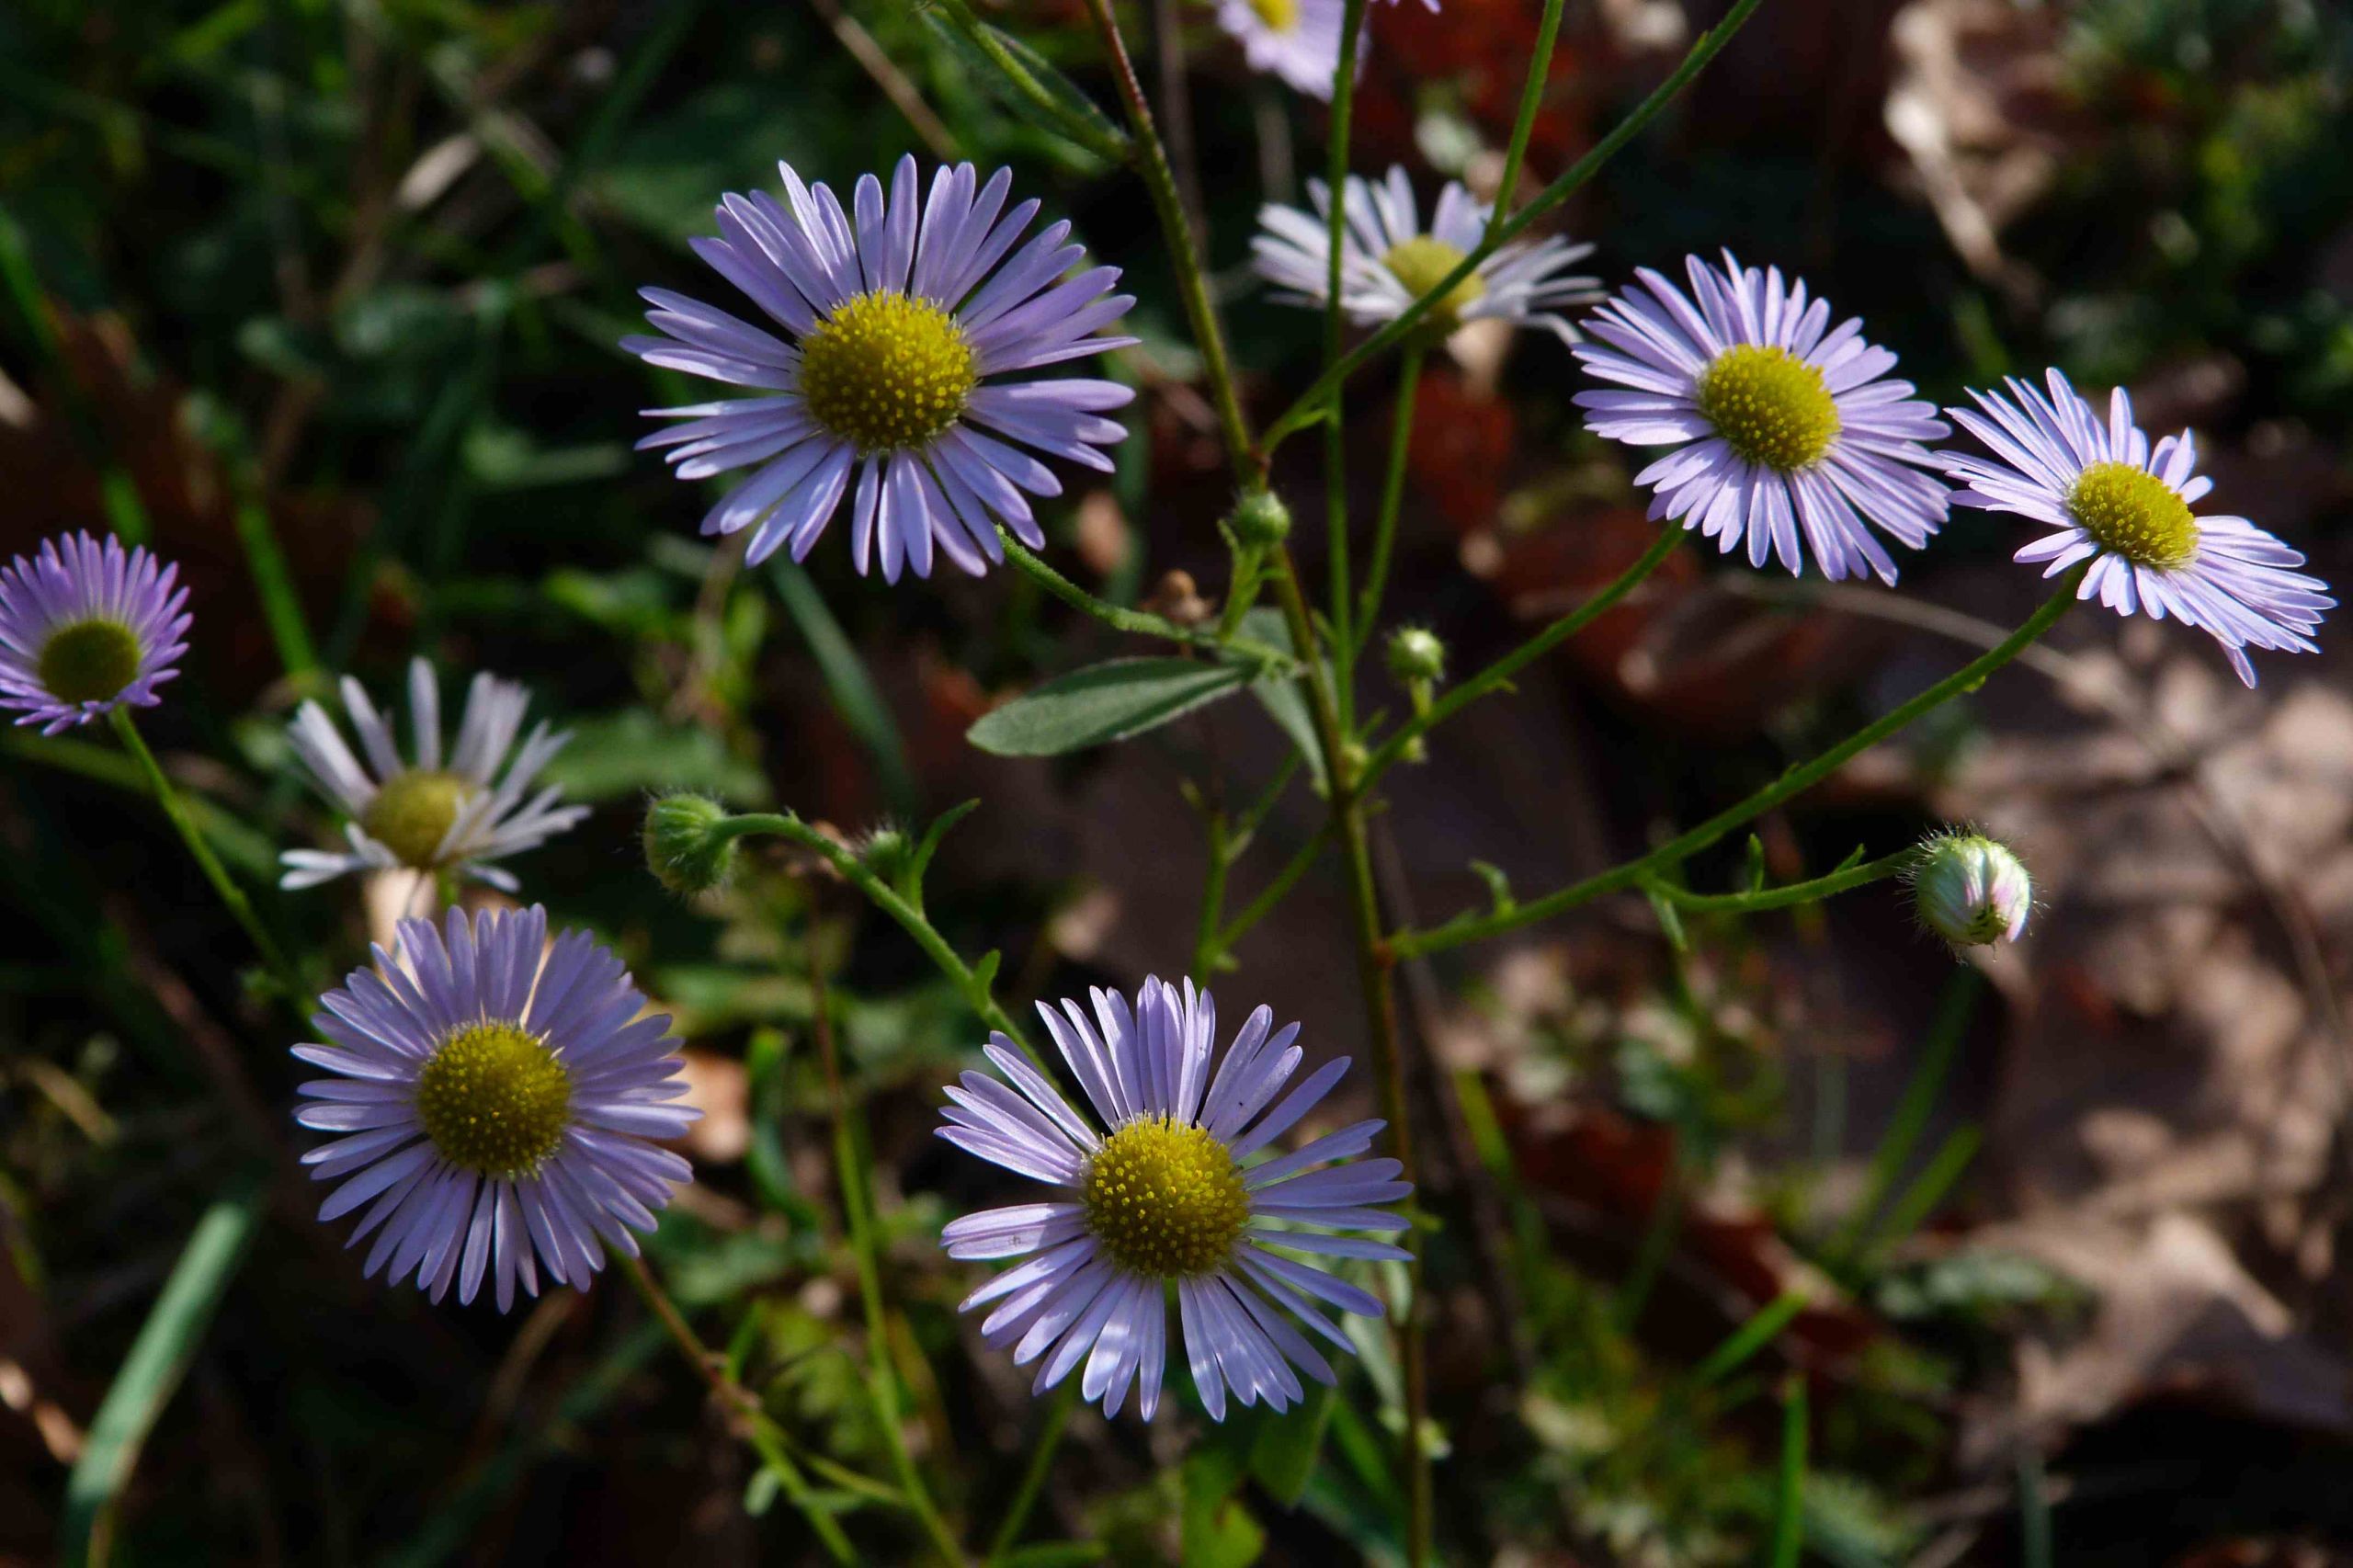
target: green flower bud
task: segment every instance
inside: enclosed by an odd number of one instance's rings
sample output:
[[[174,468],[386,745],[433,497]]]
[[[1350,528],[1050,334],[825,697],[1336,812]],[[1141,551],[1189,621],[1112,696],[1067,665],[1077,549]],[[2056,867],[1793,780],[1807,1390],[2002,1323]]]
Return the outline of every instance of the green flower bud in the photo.
[[[1972,833],[1953,832],[1932,836],[1924,846],[1924,856],[1911,873],[1915,910],[1923,924],[1955,949],[2016,940],[2024,929],[2032,907],[2030,876],[2017,857],[2001,844]]]
[[[731,814],[720,802],[700,795],[679,793],[659,798],[647,809],[642,836],[647,867],[666,889],[684,897],[723,886],[733,870],[736,852],[735,837],[714,832]]]
[[[1290,514],[1283,502],[1269,491],[1258,490],[1246,493],[1237,502],[1229,522],[1236,539],[1245,546],[1256,548],[1274,548],[1285,542],[1291,527]]]
[[[1403,684],[1438,681],[1443,677],[1447,656],[1445,645],[1434,633],[1425,628],[1404,627],[1393,631],[1388,639],[1386,651],[1387,665],[1392,676]]]
[[[858,847],[859,857],[872,871],[894,887],[909,865],[914,845],[905,834],[894,826],[886,825],[873,830]]]

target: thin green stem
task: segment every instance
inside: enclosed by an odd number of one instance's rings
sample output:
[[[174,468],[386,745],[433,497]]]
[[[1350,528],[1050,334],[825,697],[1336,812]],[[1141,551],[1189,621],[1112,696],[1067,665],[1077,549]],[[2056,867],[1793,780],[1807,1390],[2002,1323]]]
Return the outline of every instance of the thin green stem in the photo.
[[[1274,878],[1237,915],[1220,930],[1209,951],[1211,961],[1222,961],[1245,934],[1268,915],[1291,890],[1332,840],[1332,830],[1326,825],[1303,843]]]
[[[1374,752],[1363,769],[1368,787],[1411,751],[1415,741],[1478,699],[1507,686],[1513,676],[1613,608],[1656,569],[1679,543],[1683,529],[1667,526],[1643,556],[1576,609],[1552,622],[1506,655],[1453,687],[1426,712],[1416,713]]]
[[[1915,1065],[1898,1105],[1873,1155],[1862,1198],[1826,1250],[1831,1257],[1847,1261],[1859,1252],[1879,1212],[1924,1132],[1976,1007],[1982,979],[1972,968],[1958,965],[1947,983]]]
[[[1110,604],[1088,593],[1025,547],[1000,525],[998,533],[1009,562],[1053,597],[1117,631],[1157,638],[1204,651],[1235,654],[1257,663],[1266,674],[1284,674],[1297,664],[1290,653],[1253,640],[1205,632],[1178,625],[1158,615]]]
[[[1529,68],[1489,222],[1488,235],[1492,236],[1510,210],[1549,74],[1564,9],[1564,0],[1544,0],[1534,51]]]
[[[649,1270],[642,1257],[633,1253],[623,1256],[624,1272],[691,1367],[709,1385],[722,1405],[743,1422],[742,1436],[778,1480],[786,1495],[801,1513],[835,1561],[847,1565],[859,1562],[858,1554],[829,1512],[815,1503],[813,1489],[785,1449],[756,1396],[728,1375]]]
[[[1342,358],[1346,324],[1343,301],[1347,204],[1346,200],[1354,96],[1366,0],[1345,0],[1329,119],[1326,177],[1330,199],[1326,214],[1327,267],[1323,327],[1323,369],[1327,376]],[[1333,690],[1342,733],[1354,733],[1354,659],[1360,642],[1353,631],[1351,609],[1353,576],[1348,536],[1346,434],[1337,383],[1329,405],[1324,412],[1329,616],[1332,631]]]
[[[1690,1375],[1694,1387],[1707,1387],[1722,1380],[1767,1345],[1812,1302],[1809,1295],[1802,1288],[1786,1290],[1763,1306],[1694,1368]]]
[[[308,988],[256,913],[244,892],[230,877],[193,820],[182,798],[141,736],[127,707],[117,707],[108,717],[123,746],[138,765],[158,803],[221,900],[248,936],[288,1004],[300,1010]]]
[[[1369,642],[1383,597],[1392,553],[1407,467],[1418,383],[1427,354],[1427,347],[1418,340],[1405,349],[1401,360],[1384,482],[1366,577],[1352,622],[1355,651],[1360,653]]]
[[[1108,0],[1088,0],[1089,9],[1102,36],[1134,138],[1137,167],[1145,183],[1166,243],[1190,328],[1200,351],[1222,431],[1237,480],[1247,483],[1262,472],[1241,405],[1222,330],[1211,296],[1200,251],[1163,142]]]
[[[1304,676],[1313,723],[1330,782],[1329,823],[1342,847],[1348,875],[1350,917],[1372,1055],[1392,1146],[1406,1180],[1415,1178],[1414,1143],[1394,995],[1392,966],[1381,937],[1381,917],[1366,827],[1364,801],[1321,664],[1310,663]],[[1405,1422],[1402,1441],[1407,1485],[1406,1556],[1411,1568],[1419,1568],[1429,1560],[1433,1511],[1430,1460],[1427,1443],[1428,1400],[1425,1347],[1425,1308],[1418,1233],[1408,1231],[1401,1240],[1415,1255],[1406,1264],[1407,1288],[1403,1320],[1392,1322],[1404,1383]],[[1312,649],[1315,633],[1288,552],[1279,557],[1276,588],[1294,646]]]
[[[1792,1372],[1784,1380],[1782,1437],[1777,1478],[1773,1531],[1768,1561],[1771,1568],[1797,1568],[1802,1559],[1805,1531],[1803,1500],[1808,1443],[1808,1402],[1806,1382],[1802,1373]]]
[[[1699,894],[1659,880],[1645,884],[1648,891],[1682,909],[1722,914],[1752,914],[1808,903],[1870,883],[1904,874],[1918,861],[1924,850],[1916,845],[1877,859],[1850,866],[1809,881],[1743,893]]]
[[[1777,780],[1646,855],[1535,900],[1477,917],[1461,917],[1431,930],[1394,932],[1387,944],[1393,958],[1421,956],[1490,938],[1532,925],[1607,894],[1641,884],[1716,842],[1727,833],[1812,787],[1862,751],[1894,733],[1952,698],[1973,688],[2035,642],[2074,604],[2084,566],[2069,572],[2055,593],[2012,635],[1955,673],[1811,760],[1789,768]]]
[[[241,493],[235,509],[235,527],[283,669],[288,675],[301,676],[317,669],[317,657],[282,548],[276,535],[267,504],[249,462],[239,457],[231,457]]]
[[[1206,984],[1213,974],[1227,882],[1233,858],[1229,838],[1228,823],[1222,810],[1211,812],[1207,816],[1208,855],[1189,974]]]
[[[1048,1404],[1044,1427],[1034,1440],[1030,1459],[1004,1518],[995,1535],[983,1568],[992,1568],[1014,1548],[1043,1484],[1079,1395],[1080,1379],[1067,1379]]]
[[[997,955],[989,953],[977,967],[968,965],[918,908],[851,851],[795,816],[777,813],[749,813],[731,817],[712,827],[712,834],[729,837],[765,835],[780,837],[825,859],[841,876],[904,929],[956,988],[969,1007],[992,1029],[1004,1034],[1045,1071],[1045,1062],[992,994]]]
[[[869,1349],[868,1382],[877,1418],[907,1504],[944,1562],[961,1568],[965,1561],[961,1547],[940,1516],[905,1444],[898,1396],[898,1378],[892,1364],[860,1118],[854,1113],[841,1076],[823,968],[813,939],[810,945],[813,1032],[827,1088],[834,1123],[834,1144],[843,1209],[856,1266]]]
[[[1402,342],[1483,259],[1523,232],[1591,178],[1708,64],[1755,12],[1761,0],[1738,0],[1721,24],[1699,37],[1681,64],[1634,111],[1518,212],[1495,224],[1459,265],[1402,312],[1319,376],[1263,434],[1260,454],[1262,462],[1290,436],[1324,416],[1336,389],[1366,363]]]

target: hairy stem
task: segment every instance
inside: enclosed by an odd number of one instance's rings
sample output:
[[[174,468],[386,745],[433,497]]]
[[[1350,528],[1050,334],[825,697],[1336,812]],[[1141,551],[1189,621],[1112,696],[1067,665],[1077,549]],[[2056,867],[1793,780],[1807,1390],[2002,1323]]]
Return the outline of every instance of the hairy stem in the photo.
[[[1813,902],[1859,886],[1904,874],[1922,858],[1923,847],[1916,845],[1880,858],[1844,868],[1818,878],[1777,888],[1713,895],[1697,893],[1661,881],[1645,884],[1650,892],[1682,909],[1722,914],[1752,914]]]
[[[1323,416],[1337,388],[1366,363],[1402,342],[1486,257],[1524,231],[1592,177],[1703,69],[1748,19],[1762,0],[1738,0],[1722,22],[1699,38],[1682,63],[1637,108],[1518,213],[1495,224],[1459,265],[1399,315],[1324,372],[1264,433],[1260,453],[1262,463],[1290,436]]]
[[[1408,755],[1416,740],[1476,700],[1507,686],[1511,677],[1529,664],[1583,629],[1626,597],[1673,552],[1683,531],[1672,526],[1664,528],[1647,551],[1609,584],[1573,611],[1552,623],[1507,654],[1460,683],[1424,712],[1416,713],[1374,752],[1363,769],[1367,783],[1377,780],[1390,767]]]
[[[1326,378],[1341,361],[1346,326],[1343,301],[1345,245],[1347,238],[1346,197],[1354,93],[1366,0],[1345,0],[1330,115],[1326,174],[1328,195],[1326,220],[1327,265],[1324,307],[1323,367]],[[1324,410],[1328,571],[1330,578],[1330,619],[1333,632],[1334,693],[1342,732],[1353,732],[1353,663],[1361,641],[1353,634],[1351,620],[1352,575],[1348,535],[1345,431],[1338,383],[1335,383],[1329,406]]]
[[[799,1508],[833,1559],[845,1565],[858,1562],[859,1557],[829,1512],[814,1502],[813,1490],[784,1448],[756,1396],[728,1374],[653,1276],[642,1257],[633,1253],[623,1256],[623,1271],[690,1365],[731,1415],[742,1423],[742,1436],[777,1479],[789,1499]]]
[[[1102,36],[1135,141],[1137,167],[1148,188],[1164,237],[1171,248],[1171,260],[1189,324],[1202,356],[1221,427],[1237,481],[1247,483],[1262,472],[1240,403],[1224,336],[1209,290],[1206,269],[1164,145],[1108,0],[1088,0],[1089,9]]]
[[[1529,67],[1489,221],[1488,236],[1506,220],[1515,198],[1527,151],[1549,75],[1564,8],[1564,0],[1545,0],[1534,51]]]
[[[137,764],[157,802],[219,897],[258,951],[287,1004],[301,1011],[308,988],[254,910],[244,891],[230,877],[195,824],[183,799],[141,736],[127,708],[118,707],[108,717],[124,747]]]
[[[944,1562],[961,1568],[965,1560],[961,1546],[941,1518],[905,1443],[897,1392],[897,1372],[892,1368],[861,1122],[853,1114],[840,1072],[822,960],[810,943],[813,1033],[828,1092],[834,1124],[834,1146],[843,1209],[856,1266],[869,1348],[869,1384],[877,1419],[909,1506]]]
[[[1009,562],[1053,597],[1117,631],[1157,638],[1205,651],[1235,653],[1259,664],[1267,674],[1284,673],[1297,662],[1282,651],[1249,639],[1205,632],[1184,627],[1155,614],[1113,605],[1086,592],[1024,546],[1001,526],[997,530]]]
[[[1480,917],[1461,918],[1427,931],[1397,931],[1387,943],[1392,958],[1424,955],[1485,939],[1529,926],[1608,893],[1639,885],[1711,845],[1729,832],[1806,790],[1870,745],[1895,733],[1951,698],[1974,687],[2040,638],[2075,601],[2076,587],[2086,567],[2079,566],[2066,574],[2057,592],[2004,642],[1952,675],[1810,761],[1791,767],[1779,779],[1648,854],[1536,900]]]
[[[1406,347],[1401,362],[1384,482],[1366,575],[1352,624],[1355,648],[1359,654],[1369,642],[1384,596],[1403,495],[1418,384],[1427,350],[1418,342]]]

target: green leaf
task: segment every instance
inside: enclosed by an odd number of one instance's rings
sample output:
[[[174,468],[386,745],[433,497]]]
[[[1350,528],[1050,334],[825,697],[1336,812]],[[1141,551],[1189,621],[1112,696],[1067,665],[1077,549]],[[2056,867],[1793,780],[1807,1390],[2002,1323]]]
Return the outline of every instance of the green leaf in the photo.
[[[666,725],[644,709],[634,708],[572,723],[573,740],[544,771],[542,782],[561,785],[573,800],[595,803],[642,790],[703,790],[740,806],[764,806],[769,798],[768,781],[757,766],[731,753],[720,736],[698,725]]]
[[[999,756],[1052,756],[1131,738],[1240,689],[1249,677],[1246,668],[1166,657],[1142,657],[1110,661],[1070,672],[983,716],[967,733],[977,748]]]
[[[1197,1449],[1183,1466],[1184,1502],[1181,1525],[1181,1561],[1189,1568],[1246,1568],[1256,1561],[1265,1545],[1264,1530],[1233,1493],[1242,1477],[1240,1459],[1223,1448],[1209,1447]]]
[[[1288,1506],[1295,1506],[1304,1494],[1317,1466],[1337,1394],[1334,1388],[1316,1382],[1309,1387],[1305,1399],[1296,1410],[1268,1417],[1261,1426],[1249,1456],[1249,1469],[1268,1494]]]
[[[66,1487],[59,1560],[71,1564],[105,1560],[111,1505],[130,1478],[142,1444],[180,1382],[240,1263],[257,1222],[261,1200],[257,1192],[251,1191],[217,1200],[199,1220],[99,1407]]]
[[[927,827],[908,863],[900,891],[920,904],[921,888],[929,866],[947,833],[965,817],[977,809],[982,802],[976,798],[963,802],[941,813]]]
[[[924,17],[1008,108],[1038,127],[1063,137],[1113,164],[1126,161],[1130,139],[1092,100],[1054,66],[1017,39],[980,19],[961,0],[947,0],[923,9]]]

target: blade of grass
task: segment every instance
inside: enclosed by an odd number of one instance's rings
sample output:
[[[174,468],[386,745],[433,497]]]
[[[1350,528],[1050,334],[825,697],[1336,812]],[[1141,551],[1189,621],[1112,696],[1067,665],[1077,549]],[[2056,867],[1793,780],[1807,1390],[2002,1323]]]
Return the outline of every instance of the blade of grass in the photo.
[[[1769,1561],[1773,1568],[1798,1568],[1804,1535],[1803,1493],[1808,1430],[1807,1394],[1803,1377],[1793,1373],[1784,1381],[1782,1437],[1776,1489],[1774,1528]]]
[[[1872,1233],[1859,1257],[1866,1260],[1913,1233],[1940,1203],[1973,1157],[1982,1140],[1982,1131],[1976,1126],[1959,1128],[1944,1141],[1917,1178],[1905,1188],[1882,1224]]]
[[[91,1425],[84,1449],[67,1482],[60,1535],[60,1561],[68,1564],[102,1563],[108,1558],[114,1522],[113,1508],[134,1468],[142,1447],[184,1376],[245,1252],[261,1210],[258,1189],[250,1188],[216,1200],[201,1217],[112,1382]]]
[[[1940,996],[1918,1063],[1873,1157],[1863,1198],[1837,1233],[1827,1251],[1833,1259],[1852,1259],[1870,1233],[1872,1221],[1889,1196],[1925,1130],[1961,1040],[1965,1037],[1981,993],[1983,979],[1973,968],[1958,966]]]
[[[808,645],[837,713],[869,752],[876,767],[886,801],[892,812],[912,820],[919,803],[897,723],[856,651],[806,572],[797,564],[779,558],[769,573],[781,602]]]
[[[1774,1338],[1808,1303],[1809,1298],[1803,1291],[1792,1290],[1782,1293],[1756,1312],[1694,1369],[1691,1376],[1695,1386],[1711,1386],[1735,1369]]]

